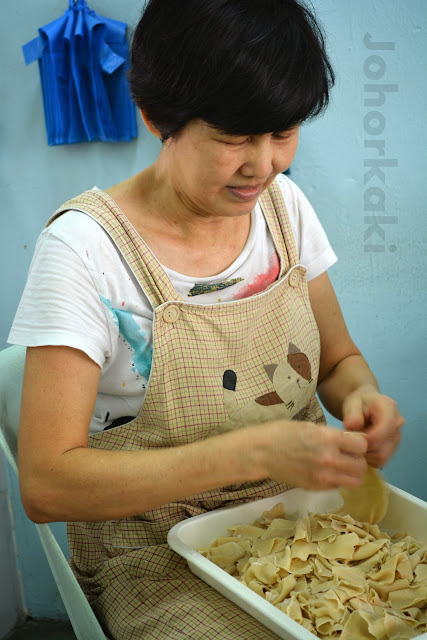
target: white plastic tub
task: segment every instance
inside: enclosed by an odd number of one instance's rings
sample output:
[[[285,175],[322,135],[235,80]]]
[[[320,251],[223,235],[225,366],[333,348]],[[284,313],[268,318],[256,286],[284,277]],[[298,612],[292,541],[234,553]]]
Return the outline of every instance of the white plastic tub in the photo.
[[[310,511],[326,512],[337,508],[342,502],[338,491],[320,492],[311,492],[298,489],[292,489],[277,496],[214,511],[187,519],[173,527],[168,534],[168,542],[171,548],[186,559],[192,572],[266,626],[284,640],[315,640],[316,636],[306,630],[292,619],[197,552],[198,548],[209,546],[214,539],[227,533],[227,527],[237,524],[252,524],[265,510],[269,510],[279,502],[284,504],[286,518],[295,520]],[[389,484],[390,494],[388,512],[379,525],[380,529],[392,534],[398,530],[407,532],[422,542],[427,542],[427,503]],[[427,632],[417,636],[417,640],[427,640]]]

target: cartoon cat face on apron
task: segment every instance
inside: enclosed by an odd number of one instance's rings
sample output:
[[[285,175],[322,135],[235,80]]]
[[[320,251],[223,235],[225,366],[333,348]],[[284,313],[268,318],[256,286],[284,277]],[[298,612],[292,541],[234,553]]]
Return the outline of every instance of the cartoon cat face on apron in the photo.
[[[102,192],[87,192],[63,205],[50,220],[70,209],[81,210],[96,219],[110,235],[131,267],[154,309],[154,353],[148,390],[140,415],[130,423],[90,436],[89,447],[113,450],[135,450],[178,446],[250,424],[276,419],[293,419],[297,430],[299,420],[325,422],[323,413],[315,395],[319,367],[320,347],[319,333],[310,305],[304,267],[300,265],[293,235],[279,186],[274,182],[259,200],[281,260],[280,277],[262,293],[237,301],[207,305],[183,301],[156,259],[110,196]],[[181,519],[230,504],[275,495],[288,488],[270,479],[253,483],[249,482],[205,492],[127,519],[113,522],[69,523],[68,530],[73,569],[101,620],[112,633],[108,610],[112,605],[117,615],[117,602],[112,599],[120,597],[122,611],[138,605],[139,617],[144,620],[144,605],[150,580],[157,580],[158,602],[170,596],[167,586],[173,579],[172,575],[186,575],[186,584],[191,582],[185,564],[167,547],[166,538],[169,529]],[[119,576],[129,576],[129,572],[141,582],[139,596],[129,594]],[[124,634],[120,625],[113,629],[117,638],[139,637]],[[111,596],[113,580],[120,583],[120,595]],[[163,587],[159,588],[159,562],[164,576]],[[272,637],[263,626],[264,638]],[[166,635],[148,635],[144,637],[173,637]]]

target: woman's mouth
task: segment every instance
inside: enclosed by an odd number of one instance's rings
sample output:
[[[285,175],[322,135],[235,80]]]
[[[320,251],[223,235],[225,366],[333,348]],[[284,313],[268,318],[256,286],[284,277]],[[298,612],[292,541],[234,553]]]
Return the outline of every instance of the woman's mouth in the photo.
[[[228,186],[227,189],[230,193],[238,199],[242,201],[249,201],[258,198],[261,192],[262,185],[255,186],[242,187],[232,186]]]

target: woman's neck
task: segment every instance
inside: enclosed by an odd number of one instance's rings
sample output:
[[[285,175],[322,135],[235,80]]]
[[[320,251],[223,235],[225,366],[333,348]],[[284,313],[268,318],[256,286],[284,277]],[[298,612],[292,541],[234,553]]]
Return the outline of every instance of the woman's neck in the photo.
[[[160,262],[170,269],[184,275],[204,277],[221,273],[235,261],[243,249],[249,236],[251,224],[251,214],[234,217],[211,216],[189,209],[175,192],[165,181],[159,180],[153,166],[106,191],[112,197]]]

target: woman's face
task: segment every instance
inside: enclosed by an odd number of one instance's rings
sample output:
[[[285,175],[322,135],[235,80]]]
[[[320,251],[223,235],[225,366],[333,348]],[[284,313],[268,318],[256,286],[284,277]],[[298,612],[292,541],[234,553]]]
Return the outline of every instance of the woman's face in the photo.
[[[271,183],[277,175],[289,167],[294,157],[298,145],[299,126],[285,132],[249,136],[231,136],[219,132],[201,120],[194,120],[187,124],[176,137],[167,141],[162,154],[168,182],[180,200],[190,212],[203,216],[225,216],[229,217],[245,215],[253,209],[259,196]]]

